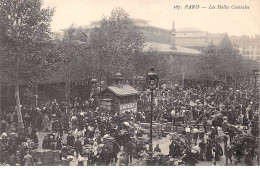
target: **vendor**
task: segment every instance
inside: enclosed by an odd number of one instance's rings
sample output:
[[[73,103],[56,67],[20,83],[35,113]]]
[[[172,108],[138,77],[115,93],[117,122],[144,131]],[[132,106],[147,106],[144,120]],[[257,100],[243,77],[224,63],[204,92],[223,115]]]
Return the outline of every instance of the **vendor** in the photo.
[[[158,143],[154,149],[155,152],[161,152],[161,150],[159,146],[159,145]]]

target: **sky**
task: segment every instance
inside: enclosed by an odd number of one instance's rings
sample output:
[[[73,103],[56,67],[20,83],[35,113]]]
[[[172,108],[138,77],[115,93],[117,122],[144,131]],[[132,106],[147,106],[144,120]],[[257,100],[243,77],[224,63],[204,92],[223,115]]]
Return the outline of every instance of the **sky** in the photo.
[[[43,0],[44,4],[43,8],[50,7],[55,8],[55,13],[51,25],[52,31],[57,31],[70,26],[70,25],[83,26],[89,25],[91,21],[99,21],[104,16],[109,16],[111,12],[114,8],[121,7],[129,14],[131,18],[148,20],[150,25],[155,26],[160,28],[171,29],[172,23],[175,20],[176,29],[185,28],[197,28],[204,31],[208,31],[212,33],[227,33],[230,35],[238,35],[236,36],[247,35],[252,36],[256,34],[260,34],[260,0]],[[229,9],[209,9],[210,6],[216,6],[219,5],[231,6]],[[232,5],[239,5],[243,6],[245,5],[249,6],[249,9],[230,9]],[[185,9],[185,5],[200,5],[200,9]],[[177,5],[181,6],[183,8],[178,10],[173,7]]]

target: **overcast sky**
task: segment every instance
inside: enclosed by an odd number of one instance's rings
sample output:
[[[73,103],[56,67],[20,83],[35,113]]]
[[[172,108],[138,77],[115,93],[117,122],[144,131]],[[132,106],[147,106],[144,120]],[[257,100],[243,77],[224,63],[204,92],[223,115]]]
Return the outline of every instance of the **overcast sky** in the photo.
[[[53,31],[56,31],[68,27],[72,24],[79,26],[88,25],[92,21],[98,21],[104,16],[109,16],[112,9],[117,7],[121,7],[130,14],[130,17],[138,19],[148,20],[150,25],[162,28],[171,29],[172,21],[175,21],[177,29],[191,27],[215,33],[222,33],[226,32],[230,35],[251,35],[260,34],[260,0],[44,0],[44,7],[55,7],[56,9],[51,26]],[[250,9],[249,10],[243,9],[216,10],[208,9],[209,5],[248,5]],[[184,9],[185,5],[198,5],[208,7],[206,8],[201,8],[198,10],[192,10]],[[179,10],[173,9],[174,5],[179,5],[183,7]]]

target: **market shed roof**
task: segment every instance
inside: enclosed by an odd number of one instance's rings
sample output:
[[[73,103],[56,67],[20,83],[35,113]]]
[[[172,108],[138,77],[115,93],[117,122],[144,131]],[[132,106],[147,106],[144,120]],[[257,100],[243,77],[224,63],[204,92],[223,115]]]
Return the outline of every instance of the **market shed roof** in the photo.
[[[166,44],[150,42],[146,42],[144,45],[143,51],[146,52],[144,51],[149,51],[151,49],[155,49],[159,52],[168,53],[184,55],[201,55],[202,53],[200,51],[193,49],[183,47],[179,46],[176,46],[176,49],[172,49],[170,44]]]
[[[118,96],[122,96],[137,95],[139,93],[136,89],[129,85],[122,85],[121,87],[115,86],[109,86],[108,89],[110,91],[116,95]]]

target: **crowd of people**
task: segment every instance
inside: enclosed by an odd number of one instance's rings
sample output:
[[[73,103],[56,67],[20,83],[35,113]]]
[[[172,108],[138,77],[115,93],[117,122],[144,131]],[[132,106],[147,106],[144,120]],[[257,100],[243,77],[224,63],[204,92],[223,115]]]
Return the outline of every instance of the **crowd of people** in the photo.
[[[59,150],[61,155],[60,158],[73,160],[74,158],[78,161],[78,165],[86,165],[82,162],[87,158],[87,165],[130,165],[134,159],[138,159],[146,157],[149,153],[146,145],[142,138],[145,134],[141,128],[139,123],[150,123],[150,94],[148,90],[139,95],[138,112],[126,112],[122,113],[109,111],[93,105],[93,99],[84,101],[79,98],[75,99],[73,104],[68,105],[64,102],[59,102],[54,99],[40,108],[33,108],[23,105],[21,107],[25,131],[23,135],[16,134],[18,121],[15,108],[8,110],[2,111],[0,126],[1,135],[1,162],[5,164],[16,165],[15,159],[19,156],[19,161],[20,165],[32,165],[29,150],[38,148],[55,150]],[[259,159],[257,150],[259,130],[259,117],[258,113],[259,101],[255,100],[255,94],[252,87],[242,84],[235,86],[229,86],[219,85],[209,87],[203,84],[196,84],[183,87],[177,85],[159,90],[155,90],[155,105],[152,119],[156,122],[163,124],[171,121],[172,126],[182,127],[181,137],[173,138],[169,147],[169,156],[172,158],[181,158],[184,165],[195,165],[200,161],[210,161],[215,165],[221,160],[220,156],[225,156],[226,161],[226,165],[243,163],[247,165],[252,165]],[[45,133],[43,140],[39,142],[38,133]],[[154,151],[161,152],[160,145],[156,145]]]

